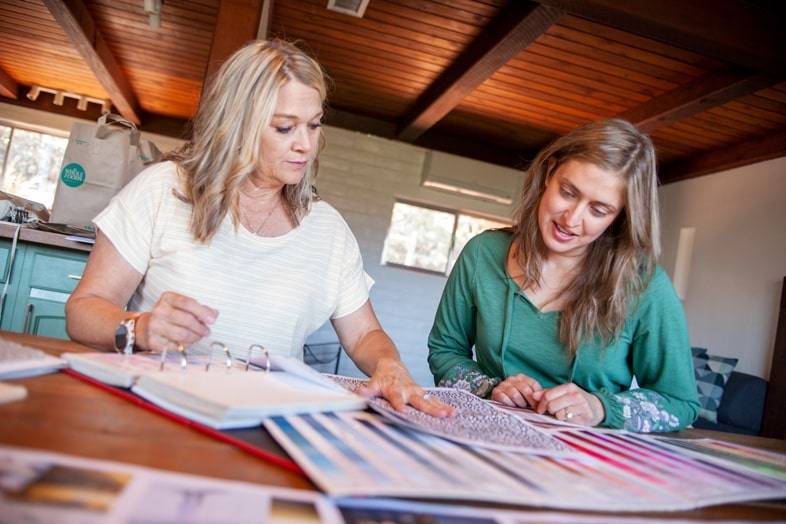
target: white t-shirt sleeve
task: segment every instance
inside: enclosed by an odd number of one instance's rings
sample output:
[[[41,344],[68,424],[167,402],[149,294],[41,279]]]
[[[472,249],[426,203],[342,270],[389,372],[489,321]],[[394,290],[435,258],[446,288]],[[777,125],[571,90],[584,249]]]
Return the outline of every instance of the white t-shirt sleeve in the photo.
[[[150,261],[157,216],[167,190],[171,192],[176,174],[176,165],[170,161],[148,167],[131,180],[118,194],[114,196],[106,208],[96,216],[93,222],[96,226],[110,241],[122,257],[138,272],[143,276],[146,272]]]
[[[348,226],[345,222],[343,226],[347,228],[343,257],[343,263],[341,272],[338,298],[336,308],[331,316],[332,319],[340,318],[356,311],[369,300],[369,292],[375,281],[364,271],[362,259],[357,241]]]

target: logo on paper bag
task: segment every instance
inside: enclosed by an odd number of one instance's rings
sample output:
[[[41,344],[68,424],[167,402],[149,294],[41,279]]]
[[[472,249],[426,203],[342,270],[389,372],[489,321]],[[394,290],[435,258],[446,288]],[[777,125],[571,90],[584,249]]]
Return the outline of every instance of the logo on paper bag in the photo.
[[[62,168],[60,175],[61,182],[70,187],[79,187],[85,182],[85,172],[83,167],[77,163],[70,163]]]

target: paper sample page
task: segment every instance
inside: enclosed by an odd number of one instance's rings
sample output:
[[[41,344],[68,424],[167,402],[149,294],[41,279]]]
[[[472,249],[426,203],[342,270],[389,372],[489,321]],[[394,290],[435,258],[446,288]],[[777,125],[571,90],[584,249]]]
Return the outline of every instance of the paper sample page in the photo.
[[[293,524],[341,524],[340,515],[328,499],[317,492],[282,488],[182,474],[112,462],[86,459],[67,455],[0,446],[0,522],[38,524],[117,524],[121,523],[206,524],[229,522],[240,524],[284,523]]]
[[[530,424],[527,420],[502,410],[466,391],[449,388],[426,388],[427,393],[456,409],[453,417],[439,418],[428,415],[410,406],[406,407],[404,411],[396,411],[389,402],[382,398],[369,399],[369,406],[394,422],[461,443],[474,445],[486,448],[515,451],[526,451],[543,454],[569,454],[575,452],[556,438]],[[354,391],[366,384],[366,380],[340,376],[331,376],[334,380],[349,390]]]
[[[28,377],[54,372],[66,366],[65,361],[59,358],[50,355],[41,350],[20,344],[4,338],[0,337],[0,380]]]
[[[732,465],[697,460],[689,452],[668,446],[650,437],[622,432],[599,432],[588,429],[577,429],[554,433],[555,438],[579,453],[565,456],[546,456],[524,452],[514,452],[460,444],[389,422],[382,417],[369,413],[340,413],[299,416],[271,417],[264,424],[271,434],[323,490],[335,496],[384,496],[477,501],[578,510],[609,511],[672,511],[723,503],[786,497],[786,482],[749,469],[743,471]]]
[[[25,386],[0,382],[0,404],[2,404],[21,400],[27,397],[27,390]]]

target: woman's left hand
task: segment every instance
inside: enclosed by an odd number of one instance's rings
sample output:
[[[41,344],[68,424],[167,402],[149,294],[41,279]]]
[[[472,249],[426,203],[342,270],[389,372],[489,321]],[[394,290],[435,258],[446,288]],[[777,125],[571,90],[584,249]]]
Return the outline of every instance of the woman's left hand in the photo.
[[[367,386],[357,392],[362,395],[370,398],[380,396],[384,398],[398,411],[403,411],[408,404],[425,413],[440,418],[454,415],[454,408],[427,394],[422,387],[416,384],[400,360],[386,359],[378,362],[375,371],[371,377]]]
[[[597,396],[587,392],[572,382],[554,387],[534,392],[533,397],[537,402],[535,408],[536,412],[542,414],[548,412],[558,419],[577,424],[589,426],[595,426],[601,423],[605,417],[605,411],[603,405]]]

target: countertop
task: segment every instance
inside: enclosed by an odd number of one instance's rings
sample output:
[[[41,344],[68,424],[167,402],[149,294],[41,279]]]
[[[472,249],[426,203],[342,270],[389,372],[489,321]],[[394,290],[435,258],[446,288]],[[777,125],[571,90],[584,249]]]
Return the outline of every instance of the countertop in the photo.
[[[27,226],[23,225],[20,233],[19,240],[25,242],[43,245],[70,249],[87,252],[91,251],[93,245],[66,239],[66,235],[38,230]],[[0,222],[0,238],[5,238],[12,239],[16,230],[17,224],[6,222]]]

